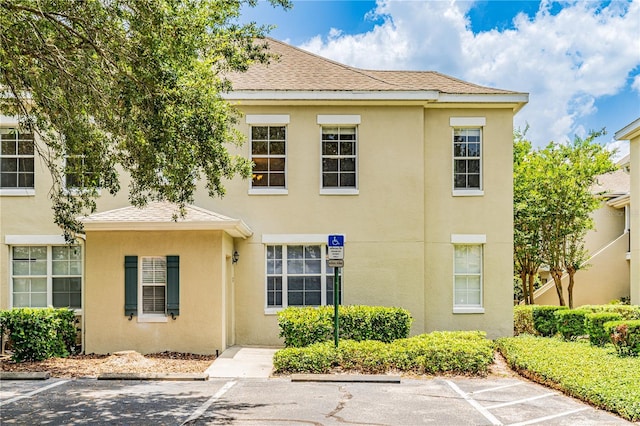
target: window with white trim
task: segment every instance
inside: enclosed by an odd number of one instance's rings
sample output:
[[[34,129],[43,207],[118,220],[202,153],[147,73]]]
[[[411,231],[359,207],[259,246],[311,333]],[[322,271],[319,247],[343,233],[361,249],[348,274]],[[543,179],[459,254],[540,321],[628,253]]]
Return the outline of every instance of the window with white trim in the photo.
[[[482,190],[481,161],[481,128],[453,128],[453,178],[454,190]]]
[[[33,133],[24,133],[15,128],[0,128],[0,188],[5,189],[13,189],[34,188],[34,137]]]
[[[321,143],[322,145],[322,189],[329,189],[348,188],[352,189],[357,188],[357,130],[356,126],[323,126]]]
[[[65,157],[65,187],[68,189],[81,189],[91,185],[92,186],[96,186],[99,178],[98,174],[93,169],[85,155],[70,155]]]
[[[153,315],[158,314],[164,316],[166,313],[166,295],[167,273],[167,263],[165,257],[153,256],[155,257],[141,257],[140,280],[141,293],[142,297],[138,300],[140,304],[139,309],[142,315]]]
[[[482,293],[483,279],[482,269],[483,257],[483,246],[480,244],[454,244],[454,308],[482,308],[482,303],[483,297]]]
[[[280,125],[261,125],[251,127],[251,160],[254,162],[252,174],[252,188],[265,189],[286,189],[286,126]]]
[[[76,309],[81,309],[82,275],[82,251],[80,246],[62,245],[64,246],[12,246],[11,252],[12,307],[43,307],[52,306],[56,308],[66,307]]]
[[[326,251],[326,245],[266,245],[266,308],[283,308],[289,306],[314,306],[333,305],[334,291],[333,293],[334,268],[327,266]]]

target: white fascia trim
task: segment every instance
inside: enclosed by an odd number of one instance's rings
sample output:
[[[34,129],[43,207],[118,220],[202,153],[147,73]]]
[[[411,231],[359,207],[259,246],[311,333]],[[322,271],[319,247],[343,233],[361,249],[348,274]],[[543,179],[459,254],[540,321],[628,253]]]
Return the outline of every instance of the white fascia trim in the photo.
[[[361,124],[361,115],[317,115],[317,124],[324,125],[356,125]]]
[[[248,195],[288,195],[288,189],[263,189],[253,188],[248,190]]]
[[[335,91],[331,92],[327,91],[235,91],[221,95],[225,100],[396,100],[400,101],[405,100],[438,101],[439,97],[439,91]]]
[[[486,234],[451,234],[451,243],[456,244],[486,244]]]
[[[258,115],[252,114],[248,114],[245,118],[247,124],[290,124],[290,114],[278,114],[280,115],[272,114],[262,114]]]
[[[23,196],[34,196],[35,194],[35,189],[33,188],[18,188],[14,189],[0,189],[0,196],[14,196],[18,197]]]
[[[521,94],[518,93],[514,94],[440,94],[437,102],[444,103],[442,102],[451,103],[515,103],[519,104],[528,102],[529,98],[528,94]]]
[[[613,137],[617,140],[628,140],[632,139],[636,136],[640,135],[640,117],[634,121],[615,133]]]
[[[486,310],[482,307],[454,307],[453,309],[453,313],[456,314],[484,314]]]
[[[486,117],[450,117],[450,126],[453,127],[471,127],[469,126],[484,127],[486,124]]]
[[[190,230],[219,230],[224,231],[235,238],[247,238],[252,236],[253,232],[245,222],[240,219],[235,221],[215,222],[120,222],[89,222],[84,224],[85,231],[167,231]]]
[[[5,235],[5,244],[10,245],[63,245],[67,243],[62,235]]]
[[[328,238],[328,234],[262,234],[262,244],[327,244]]]

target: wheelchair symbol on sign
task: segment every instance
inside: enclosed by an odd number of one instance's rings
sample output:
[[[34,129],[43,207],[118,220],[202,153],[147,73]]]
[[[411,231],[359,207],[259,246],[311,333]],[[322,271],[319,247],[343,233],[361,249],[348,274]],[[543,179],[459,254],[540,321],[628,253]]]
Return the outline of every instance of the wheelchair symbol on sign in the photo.
[[[340,245],[340,241],[335,237],[334,237],[331,242],[331,245],[334,246],[338,246]]]

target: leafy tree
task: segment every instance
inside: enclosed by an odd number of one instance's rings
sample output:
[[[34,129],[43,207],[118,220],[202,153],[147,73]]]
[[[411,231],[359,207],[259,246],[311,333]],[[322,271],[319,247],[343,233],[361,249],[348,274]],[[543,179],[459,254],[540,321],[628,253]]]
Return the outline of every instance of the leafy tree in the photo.
[[[539,163],[536,151],[532,151],[532,143],[525,138],[527,128],[523,131],[514,131],[514,271],[520,279],[522,298],[526,304],[534,304],[534,296],[536,275],[542,262],[541,253],[540,212],[538,211],[543,205],[543,195],[537,189],[537,176],[533,171]]]
[[[536,272],[541,263],[547,265],[554,282],[560,305],[566,306],[561,279],[566,272],[569,277],[569,306],[573,307],[574,276],[577,271],[586,267],[586,261],[589,256],[584,244],[584,238],[588,230],[593,229],[594,224],[590,214],[600,206],[600,200],[590,191],[598,175],[612,171],[617,167],[611,160],[611,153],[593,140],[605,133],[604,131],[592,132],[584,139],[576,136],[573,141],[566,144],[551,143],[541,150],[531,151],[530,146],[516,138],[516,151],[526,152],[518,154],[524,160],[514,166],[514,199],[517,203],[514,207],[514,256],[516,268],[521,277],[529,277],[534,265]]]
[[[244,71],[255,62],[266,63],[270,58],[263,38],[269,28],[252,24],[240,25],[235,22],[243,5],[255,6],[255,0],[0,0],[0,90],[0,112],[20,116],[22,127],[39,135],[37,154],[51,172],[53,183],[50,193],[56,222],[70,240],[83,228],[75,217],[94,210],[99,188],[113,194],[119,191],[120,173],[131,175],[129,197],[132,204],[141,206],[150,200],[166,200],[177,204],[182,212],[186,203],[192,202],[197,183],[203,176],[210,196],[224,196],[222,180],[238,175],[247,178],[252,166],[247,159],[229,155],[225,143],[241,143],[241,136],[232,128],[239,114],[220,95],[231,88],[228,75]],[[81,178],[82,190],[72,193],[63,189],[64,173]],[[290,0],[269,0],[272,4],[290,8]]]

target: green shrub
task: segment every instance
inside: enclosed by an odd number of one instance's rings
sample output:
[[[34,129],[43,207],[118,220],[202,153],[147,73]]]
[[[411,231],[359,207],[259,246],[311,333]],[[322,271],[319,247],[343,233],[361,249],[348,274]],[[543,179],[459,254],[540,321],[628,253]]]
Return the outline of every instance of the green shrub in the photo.
[[[76,337],[75,316],[74,311],[64,308],[60,309],[46,308],[18,308],[0,312],[0,330],[8,332],[12,345],[13,351],[12,359],[17,362],[28,361],[38,361],[54,357],[65,357],[72,353],[75,346]]]
[[[590,313],[590,311],[585,309],[574,309],[570,310],[559,310],[555,311],[554,315],[558,332],[563,336],[565,340],[570,340],[586,335],[585,320],[586,315]]]
[[[578,308],[583,309],[587,309],[595,313],[603,312],[612,313],[618,313],[621,317],[622,320],[640,320],[640,305],[635,305],[610,304],[606,305],[585,305]]]
[[[274,360],[274,368],[276,373],[326,373],[338,367],[344,370],[357,371],[363,373],[381,373],[391,370],[409,371],[420,374],[453,373],[458,374],[485,374],[493,360],[493,343],[487,339],[484,332],[438,332],[397,340],[390,343],[368,340],[362,341],[342,340],[336,350],[330,342],[317,343],[303,348],[285,348],[275,353]]]
[[[375,340],[388,342],[409,336],[412,319],[409,312],[405,309],[388,307],[354,306],[339,306],[339,330],[340,338],[346,340],[350,339],[358,341],[365,340]],[[334,309],[331,305],[323,307],[290,307],[278,313],[279,336],[284,338],[285,347],[302,347],[321,342],[333,340],[333,323]]]
[[[585,316],[585,328],[587,333],[588,333],[591,344],[598,346],[603,346],[608,343],[610,343],[610,335],[604,327],[605,322],[621,320],[621,316],[619,313],[602,311],[603,312],[596,312],[590,313]]]
[[[590,345],[586,342],[568,342],[553,338],[545,338],[523,335],[516,337],[499,339],[497,343],[499,349],[511,366],[529,378],[562,390],[569,395],[580,399],[598,407],[614,412],[631,421],[640,421],[640,393],[637,388],[640,381],[640,358],[634,357],[621,358],[616,355],[612,348],[602,348]]]
[[[640,320],[634,320],[626,321],[616,321],[606,322],[604,325],[605,330],[609,333],[611,340],[620,356],[636,356],[640,355]]]
[[[532,314],[535,328],[538,333],[543,336],[554,336],[557,332],[557,325],[555,315],[555,311],[567,309],[569,308],[565,306],[539,305],[533,305],[533,310]]]
[[[514,335],[529,334],[536,335],[537,333],[535,329],[533,318],[533,305],[518,305],[514,307]]]

